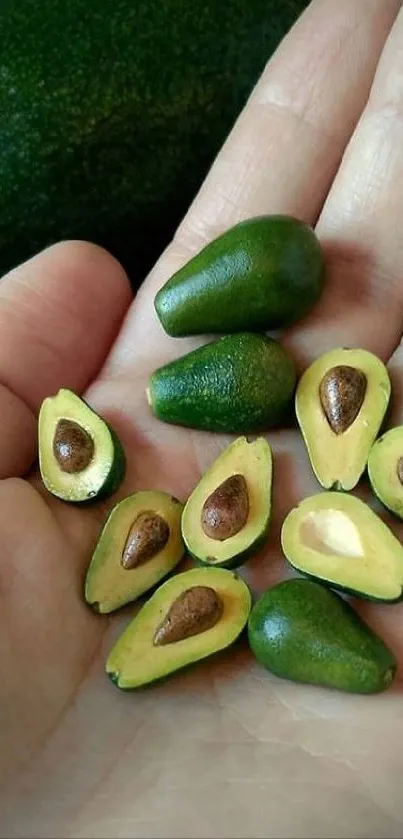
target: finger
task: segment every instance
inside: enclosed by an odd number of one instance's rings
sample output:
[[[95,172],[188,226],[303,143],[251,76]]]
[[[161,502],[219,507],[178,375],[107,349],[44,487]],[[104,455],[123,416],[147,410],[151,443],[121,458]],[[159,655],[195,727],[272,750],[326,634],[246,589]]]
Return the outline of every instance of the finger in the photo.
[[[401,268],[403,260],[403,242],[401,234],[401,219],[403,211],[403,120],[403,77],[401,67],[403,44],[403,11],[401,11],[388,38],[376,75],[368,103],[349,145],[316,229],[326,247],[328,268],[324,294],[319,303],[301,327],[295,327],[287,342],[307,361],[315,355],[337,345],[363,347],[386,359],[390,356],[400,339],[403,321],[403,285],[401,279]]]
[[[292,213],[311,223],[316,221],[346,144],[365,104],[379,55],[400,4],[391,0],[384,4],[376,0],[316,0],[302,16],[270,62],[217,159],[205,183],[178,231],[174,241],[160,260],[138,296],[108,367],[109,375],[115,375],[140,360],[151,367],[193,346],[195,341],[178,343],[164,335],[153,313],[153,298],[158,288],[193,253],[213,237],[240,219],[261,213],[279,212]]]
[[[35,416],[44,397],[53,393],[61,386],[82,391],[99,370],[109,350],[131,298],[129,283],[123,270],[113,257],[100,248],[83,242],[67,242],[53,246],[14,270],[1,280],[0,291],[0,477],[22,474],[30,467],[35,452],[36,432]]]

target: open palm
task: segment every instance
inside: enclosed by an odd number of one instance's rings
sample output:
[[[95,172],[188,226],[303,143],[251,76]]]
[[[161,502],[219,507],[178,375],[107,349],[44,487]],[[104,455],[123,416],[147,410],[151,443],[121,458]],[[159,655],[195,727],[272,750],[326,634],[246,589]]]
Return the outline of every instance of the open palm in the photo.
[[[35,460],[37,411],[43,398],[66,386],[79,391],[118,430],[129,459],[128,475],[119,497],[147,487],[166,490],[185,500],[201,474],[230,439],[161,424],[151,416],[144,393],[148,377],[155,368],[204,341],[167,338],[152,309],[155,292],[173,272],[208,241],[240,219],[263,213],[291,213],[315,225],[327,258],[326,286],[321,300],[309,317],[281,337],[301,367],[330,347],[363,346],[388,362],[393,384],[393,422],[403,419],[403,356],[400,344],[403,323],[402,242],[403,185],[402,75],[403,13],[397,0],[315,0],[269,64],[175,238],[133,301],[125,273],[110,255],[87,243],[64,243],[51,248],[8,275],[0,284],[0,544],[1,771],[4,784],[4,836],[289,836],[399,836],[403,820],[400,792],[402,761],[394,736],[403,716],[398,684],[381,697],[353,697],[283,682],[263,672],[242,647],[152,690],[133,695],[120,695],[104,677],[104,653],[133,608],[111,619],[94,616],[82,601],[83,577],[108,505],[81,510],[48,496],[36,475],[25,479]],[[298,499],[319,490],[297,430],[276,430],[268,436],[274,452],[274,514],[268,546],[242,570],[256,594],[287,573],[278,543],[281,520]],[[359,604],[360,610],[403,660],[403,609]]]

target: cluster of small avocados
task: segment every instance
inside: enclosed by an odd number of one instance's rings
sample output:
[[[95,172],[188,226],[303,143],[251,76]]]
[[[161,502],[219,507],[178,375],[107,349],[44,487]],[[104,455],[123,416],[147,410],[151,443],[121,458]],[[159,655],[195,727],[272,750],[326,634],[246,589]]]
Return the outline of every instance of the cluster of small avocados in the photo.
[[[285,326],[306,314],[320,295],[324,277],[321,248],[312,229],[288,216],[267,216],[242,222],[216,239],[166,283],[156,296],[155,307],[163,327],[172,336],[219,332],[229,333],[158,370],[150,377],[148,400],[155,415],[165,421],[200,429],[239,433],[203,475],[184,504],[164,491],[141,490],[118,502],[108,516],[87,569],[84,599],[97,613],[110,613],[155,589],[108,653],[106,671],[118,688],[128,689],[150,684],[233,644],[246,627],[251,652],[264,667],[281,678],[362,694],[384,691],[393,681],[398,665],[393,653],[339,592],[353,593],[357,597],[391,603],[403,598],[403,547],[381,518],[352,492],[367,469],[372,488],[383,504],[403,519],[403,427],[391,429],[378,438],[390,401],[391,385],[386,366],[368,350],[337,348],[316,359],[297,381],[294,364],[275,340],[267,338],[261,330]],[[116,434],[82,399],[66,389],[42,404],[39,420],[40,469],[46,488],[64,501],[83,503],[113,494],[125,475],[125,456]],[[288,416],[293,405],[314,473],[323,490],[291,509],[282,524],[281,543],[286,560],[301,574],[271,587],[254,602],[249,587],[236,570],[257,552],[268,538],[272,507],[273,457],[270,445],[261,435],[250,441],[245,435],[277,425]],[[195,568],[173,574],[186,552],[196,562]]]

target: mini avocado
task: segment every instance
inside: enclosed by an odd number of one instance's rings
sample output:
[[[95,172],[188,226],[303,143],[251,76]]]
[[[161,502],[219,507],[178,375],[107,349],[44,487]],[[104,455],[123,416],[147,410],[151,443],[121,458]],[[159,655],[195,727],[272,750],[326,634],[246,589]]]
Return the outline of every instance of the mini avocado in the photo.
[[[395,656],[346,601],[338,595],[317,582],[301,579],[288,579],[274,586],[265,592],[254,605],[248,621],[248,635],[250,646],[257,660],[268,670],[280,678],[360,694],[378,693],[387,689],[393,681],[397,670],[397,662]]]
[[[183,267],[173,275],[157,294],[155,300],[155,309],[162,325],[168,334],[175,337],[206,333],[233,333],[244,330],[261,331],[283,327],[295,321],[308,312],[320,296],[323,283],[323,261],[321,247],[313,229],[301,220],[285,215],[265,215],[240,222],[209,243]]]
[[[236,640],[246,625],[252,604],[250,591],[245,582],[233,572],[218,568],[205,569],[195,568],[176,575],[161,585],[141,609],[119,638],[107,658],[106,671],[113,682],[121,689],[132,689],[154,682],[228,647]]]
[[[210,431],[244,434],[277,425],[283,420],[291,408],[296,382],[296,372],[294,362],[281,345],[271,338],[253,333],[241,333],[224,337],[202,346],[156,370],[150,378],[146,394],[152,411],[156,417],[165,422]]]
[[[368,475],[373,492],[386,507],[402,520],[403,518],[403,426],[398,426],[387,431],[374,443],[370,451],[367,465]]]
[[[360,499],[350,494],[328,491],[306,498],[288,514],[283,523],[281,537],[283,551],[291,565],[300,572],[316,578],[334,588],[347,591],[363,598],[391,602],[402,599],[403,585],[403,547],[388,527],[371,508]]]
[[[299,380],[295,395],[296,415],[307,449],[313,470],[320,484],[326,489],[351,490],[356,486],[366,467],[369,452],[384,419],[389,402],[391,390],[389,375],[383,362],[370,352],[364,350],[339,348],[329,351],[314,361]]]
[[[231,568],[239,566],[263,545],[268,534],[271,510],[272,474],[272,453],[269,445],[263,437],[249,443],[245,437],[240,437],[227,447],[218,457],[194,489],[185,506],[182,517],[182,535],[188,551],[194,558],[207,565]]]
[[[87,571],[85,586],[85,600],[99,613],[109,613],[134,600],[157,584],[164,577],[168,575],[183,557],[185,550],[181,535],[181,517],[183,506],[176,498],[162,491],[139,491],[115,505],[108,517],[100,536]]]
[[[75,503],[93,502],[110,496],[116,491],[125,476],[126,462],[124,451],[119,439],[113,429],[76,394],[69,389],[60,389],[57,395],[45,399],[40,408],[38,426],[39,463],[42,480],[48,491],[62,500]]]

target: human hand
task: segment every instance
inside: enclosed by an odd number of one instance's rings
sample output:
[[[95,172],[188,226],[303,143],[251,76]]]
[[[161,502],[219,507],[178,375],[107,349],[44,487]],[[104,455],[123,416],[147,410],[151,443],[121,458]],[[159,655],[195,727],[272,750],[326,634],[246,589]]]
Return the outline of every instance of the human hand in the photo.
[[[153,312],[153,297],[165,280],[203,244],[240,219],[269,212],[291,213],[316,226],[327,260],[326,288],[314,311],[281,338],[302,366],[329,348],[351,344],[368,349],[389,363],[394,393],[394,424],[403,420],[402,358],[403,286],[400,280],[403,154],[401,108],[403,91],[400,58],[403,41],[403,13],[395,0],[315,0],[272,59],[175,238],[131,304],[128,283],[119,265],[106,252],[82,243],[63,243],[41,254],[6,277],[0,285],[0,420],[0,525],[2,552],[0,571],[2,768],[9,800],[3,806],[5,835],[132,836],[399,836],[403,820],[400,793],[401,758],[396,733],[402,718],[399,685],[379,697],[355,697],[279,681],[262,671],[247,650],[235,651],[145,693],[123,696],[114,691],[104,676],[104,656],[122,619],[93,616],[82,600],[83,578],[107,505],[81,510],[60,503],[46,493],[37,477],[22,481],[35,455],[36,414],[42,399],[62,386],[78,390],[116,428],[129,456],[128,476],[118,495],[149,487],[167,490],[184,500],[202,473],[229,439],[165,425],[152,418],[144,395],[148,376],[156,367],[202,343],[202,339],[168,339]],[[277,430],[267,435],[275,453],[274,512],[269,545],[242,570],[256,594],[286,574],[279,546],[279,529],[286,513],[300,498],[318,491],[298,430]],[[402,660],[402,606],[356,605]]]

